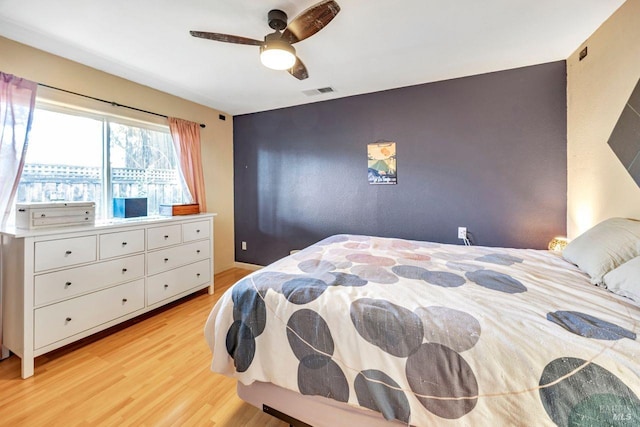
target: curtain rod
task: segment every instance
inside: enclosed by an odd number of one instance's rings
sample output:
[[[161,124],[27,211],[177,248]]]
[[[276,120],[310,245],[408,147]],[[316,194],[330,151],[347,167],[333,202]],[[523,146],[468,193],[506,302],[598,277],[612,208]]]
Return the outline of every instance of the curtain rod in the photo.
[[[145,113],[165,118],[169,116],[161,114],[142,109],[137,108],[98,98],[92,96],[86,95],[60,88],[41,83],[37,85],[64,92],[83,97],[97,101],[109,104],[115,107],[121,107]],[[206,124],[200,123],[200,128],[205,128]]]

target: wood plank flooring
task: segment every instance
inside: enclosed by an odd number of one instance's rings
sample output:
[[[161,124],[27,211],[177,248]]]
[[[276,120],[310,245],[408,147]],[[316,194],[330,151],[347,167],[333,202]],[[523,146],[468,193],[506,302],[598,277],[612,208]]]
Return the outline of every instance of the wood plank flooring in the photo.
[[[20,379],[20,359],[15,356],[0,362],[0,426],[269,426],[287,425],[236,397],[236,381],[210,371],[211,354],[203,335],[204,324],[214,304],[227,288],[251,271],[235,268],[216,275],[214,295],[210,296],[204,291],[121,325],[35,359],[35,376],[24,380]]]

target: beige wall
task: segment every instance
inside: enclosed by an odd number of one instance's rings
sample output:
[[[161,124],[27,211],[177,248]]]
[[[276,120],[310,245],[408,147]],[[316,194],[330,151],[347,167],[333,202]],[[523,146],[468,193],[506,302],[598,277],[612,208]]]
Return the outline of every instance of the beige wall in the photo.
[[[215,222],[215,271],[219,272],[232,267],[234,263],[233,173],[233,119],[228,114],[226,121],[219,120],[218,116],[221,112],[151,88],[132,82],[1,37],[0,38],[0,71],[26,78],[30,80],[103,99],[166,115],[206,124],[206,128],[201,130],[202,151],[208,211],[218,213]],[[118,114],[125,116],[134,116],[127,109],[118,108]]]
[[[607,21],[567,60],[568,130],[568,180],[567,229],[569,238],[575,237],[599,221],[616,216],[640,218],[640,190],[607,143],[608,139],[627,101],[640,77],[640,0],[627,0],[615,14]],[[578,60],[579,51],[588,46],[588,56],[582,61]]]

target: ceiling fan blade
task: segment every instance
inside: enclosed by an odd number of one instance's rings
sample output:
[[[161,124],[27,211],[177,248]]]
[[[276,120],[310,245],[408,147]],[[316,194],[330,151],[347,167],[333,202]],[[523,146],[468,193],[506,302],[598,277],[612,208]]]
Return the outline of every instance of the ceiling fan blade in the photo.
[[[282,35],[282,38],[292,44],[305,39],[315,34],[327,25],[340,11],[340,7],[336,1],[332,0],[325,0],[309,8],[296,17],[286,28]]]
[[[259,46],[265,43],[263,41],[232,35],[217,33],[206,32],[198,31],[190,31],[190,34],[195,37],[217,41],[229,43],[251,45]]]
[[[292,68],[288,70],[288,72],[299,80],[303,80],[309,77],[308,72],[305,66],[302,62],[298,57],[296,57],[296,61]]]

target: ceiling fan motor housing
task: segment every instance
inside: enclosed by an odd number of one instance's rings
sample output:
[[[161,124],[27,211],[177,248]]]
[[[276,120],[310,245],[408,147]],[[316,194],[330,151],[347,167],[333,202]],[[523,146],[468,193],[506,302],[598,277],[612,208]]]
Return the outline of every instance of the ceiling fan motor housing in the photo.
[[[281,10],[275,9],[268,12],[268,23],[269,27],[275,30],[280,31],[284,30],[287,26],[287,20],[288,18],[285,12]]]

